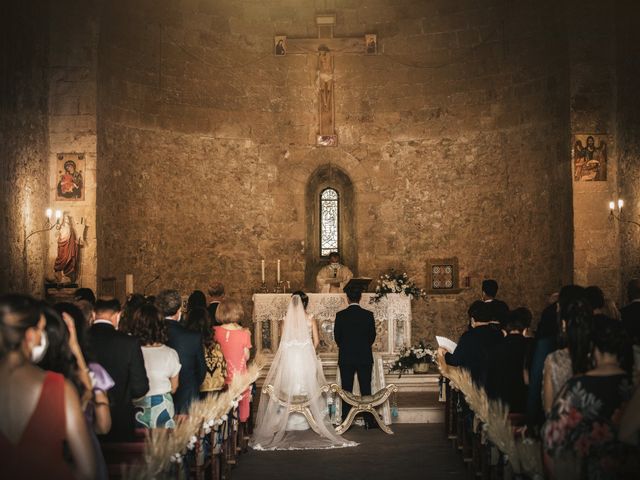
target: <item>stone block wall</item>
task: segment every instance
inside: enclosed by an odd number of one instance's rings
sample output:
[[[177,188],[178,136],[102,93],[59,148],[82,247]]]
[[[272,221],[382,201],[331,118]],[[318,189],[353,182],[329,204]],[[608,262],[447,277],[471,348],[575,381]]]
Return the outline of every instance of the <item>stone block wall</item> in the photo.
[[[610,3],[598,0],[593,0],[586,2],[567,2],[568,18],[573,14],[577,14],[581,22],[568,22],[571,98],[570,102],[571,134],[607,134],[608,160],[606,181],[582,181],[573,183],[574,213],[574,282],[583,285],[597,285],[602,288],[606,296],[618,301],[620,294],[620,252],[618,248],[618,225],[609,215],[608,205],[610,200],[618,198],[618,182],[617,171],[619,146],[616,141],[616,122],[615,109],[616,97],[615,40],[616,36],[615,21],[615,9]],[[584,25],[597,23],[601,26],[596,29],[584,28]]]
[[[335,107],[338,148],[313,147],[317,121],[316,58],[313,54],[277,58],[272,55],[273,36],[314,37],[316,2],[306,1],[183,2],[154,2],[117,3],[106,6],[101,29],[98,86],[98,169],[97,173],[98,277],[116,276],[123,285],[125,273],[134,273],[136,291],[160,273],[161,277],[153,286],[176,287],[186,294],[217,277],[249,307],[251,293],[259,286],[261,258],[268,260],[269,283],[273,285],[276,259],[281,259],[283,275],[296,288],[304,285],[306,221],[304,192],[310,174],[327,163],[345,172],[354,184],[355,198],[353,208],[358,246],[357,274],[375,277],[390,267],[406,271],[424,287],[428,258],[458,256],[462,276],[470,276],[470,288],[457,295],[433,297],[426,303],[416,303],[414,338],[431,337],[436,332],[455,334],[466,324],[465,309],[479,294],[481,278],[494,277],[502,284],[501,297],[514,306],[526,305],[539,312],[548,296],[572,275],[571,174],[569,166],[568,65],[563,13],[553,1],[509,7],[494,1],[334,1],[330,6],[337,16],[336,36],[378,35],[379,56],[337,55],[335,59]]]
[[[80,286],[96,289],[97,252],[96,227],[96,180],[97,138],[97,50],[99,30],[99,1],[66,0],[56,3],[56,8],[51,9],[50,26],[48,85],[48,119],[49,141],[48,151],[49,167],[49,202],[56,209],[62,210],[74,220],[76,227],[76,234],[80,235],[82,226],[86,226],[80,251],[79,272],[77,282]],[[60,173],[57,158],[59,154],[82,154],[86,166],[82,172],[84,185],[84,198],[80,200],[56,200],[56,189]],[[55,230],[49,235],[46,277],[53,277],[53,267],[57,253],[57,239]],[[73,155],[64,158],[78,158]]]
[[[638,78],[640,78],[640,64],[637,60],[640,56],[640,4],[627,0],[619,2],[615,20],[618,36],[616,48],[617,92],[616,114],[617,118],[616,139],[618,144],[619,160],[619,178],[620,197],[624,199],[626,204],[623,208],[622,218],[640,223],[640,98],[637,93]],[[640,277],[640,226],[623,222],[620,226],[621,266],[621,303],[626,304],[626,285],[630,279]]]
[[[48,199],[47,176],[47,85],[46,77],[48,26],[48,2],[35,0],[27,2],[14,2],[4,5],[0,17],[0,63],[3,67],[0,71],[0,286],[0,292],[31,292],[42,295],[46,252],[45,233],[37,233],[26,239],[29,234],[43,228]]]

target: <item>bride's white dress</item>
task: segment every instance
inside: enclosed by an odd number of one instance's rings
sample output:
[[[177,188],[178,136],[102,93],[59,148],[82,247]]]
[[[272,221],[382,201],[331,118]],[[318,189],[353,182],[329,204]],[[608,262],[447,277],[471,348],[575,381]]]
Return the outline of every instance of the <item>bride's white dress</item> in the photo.
[[[254,432],[250,444],[254,449],[261,450],[292,449],[314,449],[333,448],[353,446],[358,444],[346,440],[336,434],[330,420],[326,394],[322,393],[321,388],[327,383],[319,360],[313,347],[310,320],[305,313],[300,297],[296,295],[292,297],[285,317],[281,342],[263,386],[263,390],[270,384],[273,388],[274,394],[285,406],[266,393],[261,394]],[[295,412],[290,412],[286,405],[308,400],[310,413],[316,425],[316,432],[312,429],[303,415]]]

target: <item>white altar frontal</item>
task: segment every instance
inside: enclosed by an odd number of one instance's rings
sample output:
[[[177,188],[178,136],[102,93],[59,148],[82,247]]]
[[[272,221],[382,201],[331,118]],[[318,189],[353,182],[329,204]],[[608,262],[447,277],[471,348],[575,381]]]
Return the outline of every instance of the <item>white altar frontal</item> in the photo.
[[[376,328],[376,339],[372,350],[386,359],[396,357],[402,347],[411,345],[411,324],[412,318],[410,297],[400,294],[389,294],[378,302],[371,301],[375,294],[363,293],[360,306],[373,312]],[[290,294],[254,294],[253,299],[254,342],[257,353],[274,354],[279,344],[282,325],[291,296]],[[320,341],[318,352],[324,364],[336,362],[338,350],[333,337],[333,330],[336,313],[349,305],[345,294],[309,294],[308,312],[313,314],[318,326]]]

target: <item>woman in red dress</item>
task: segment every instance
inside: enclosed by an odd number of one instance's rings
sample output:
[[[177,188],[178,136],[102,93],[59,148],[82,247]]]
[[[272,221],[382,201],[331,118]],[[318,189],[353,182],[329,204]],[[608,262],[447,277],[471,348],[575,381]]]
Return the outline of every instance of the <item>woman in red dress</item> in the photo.
[[[44,330],[46,323],[38,302],[27,296],[14,294],[0,297],[0,403],[2,410],[0,417],[0,478],[90,479],[95,477],[95,460],[86,423],[75,388],[61,374],[43,371],[32,364],[41,360],[47,346],[47,339]],[[63,456],[63,445],[67,442],[74,465],[66,462]]]

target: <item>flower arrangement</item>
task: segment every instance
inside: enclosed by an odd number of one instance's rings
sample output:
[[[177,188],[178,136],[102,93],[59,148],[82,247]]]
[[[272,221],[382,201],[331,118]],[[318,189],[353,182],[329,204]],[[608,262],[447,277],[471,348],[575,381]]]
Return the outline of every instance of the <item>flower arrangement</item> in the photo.
[[[403,347],[400,352],[400,356],[396,362],[391,367],[390,372],[397,371],[401,373],[410,369],[417,364],[434,364],[435,360],[436,350],[429,344],[425,344],[422,340],[417,345],[409,347]]]
[[[390,272],[382,275],[378,279],[374,296],[371,301],[373,302],[377,302],[388,294],[391,293],[402,293],[408,296],[412,296],[415,298],[421,298],[426,299],[426,294],[425,290],[418,288],[413,281],[408,276],[406,272],[402,273],[399,273],[392,269]]]

